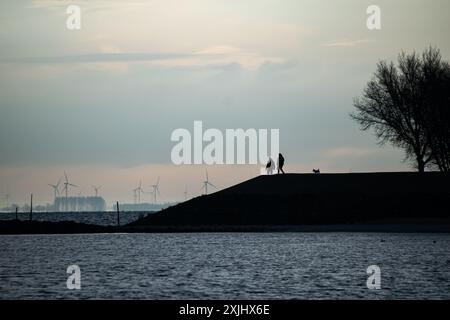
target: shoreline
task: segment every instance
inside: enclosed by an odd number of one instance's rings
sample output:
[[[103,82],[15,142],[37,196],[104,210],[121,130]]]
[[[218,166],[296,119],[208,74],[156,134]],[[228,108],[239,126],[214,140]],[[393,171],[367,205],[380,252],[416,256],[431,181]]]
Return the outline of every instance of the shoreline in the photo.
[[[199,225],[145,226],[135,226],[125,225],[120,227],[114,226],[103,226],[65,221],[57,222],[31,221],[6,220],[0,221],[0,235],[65,234],[106,234],[129,233],[205,233],[212,232],[223,233],[227,232],[246,233],[266,233],[273,232],[277,233],[292,232],[315,232],[319,233],[336,232],[341,232],[350,233],[354,232],[377,233],[450,233],[450,221],[446,219],[444,220],[415,220],[391,221],[376,221],[363,223],[345,224],[287,225]]]

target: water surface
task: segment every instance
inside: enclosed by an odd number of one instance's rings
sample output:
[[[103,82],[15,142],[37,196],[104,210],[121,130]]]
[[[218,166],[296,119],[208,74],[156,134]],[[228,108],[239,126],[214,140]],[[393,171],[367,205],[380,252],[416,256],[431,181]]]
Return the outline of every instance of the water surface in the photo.
[[[108,212],[48,212],[50,213],[42,212],[33,212],[32,219],[36,221],[49,221],[53,222],[64,221],[72,221],[82,223],[100,225],[106,226],[117,225],[117,213],[112,211]],[[120,212],[120,221],[121,225],[133,222],[140,218],[145,216],[148,213],[142,212]],[[0,220],[11,220],[15,219],[15,213],[0,213]],[[18,220],[29,220],[29,213],[18,213]]]
[[[191,233],[187,234],[115,234],[0,236],[0,299],[60,299],[272,299],[450,299],[450,234],[376,234],[354,233]],[[70,290],[66,289],[67,267],[76,263],[81,269],[81,290]],[[378,265],[381,269],[381,290],[368,290],[366,284],[367,277],[366,270],[369,265]]]

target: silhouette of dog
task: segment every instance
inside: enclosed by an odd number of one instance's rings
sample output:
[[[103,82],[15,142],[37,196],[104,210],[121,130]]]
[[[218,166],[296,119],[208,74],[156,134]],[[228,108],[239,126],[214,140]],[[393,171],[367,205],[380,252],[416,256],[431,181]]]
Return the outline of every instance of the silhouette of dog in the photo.
[[[320,169],[314,169],[312,170],[314,174],[320,174]]]

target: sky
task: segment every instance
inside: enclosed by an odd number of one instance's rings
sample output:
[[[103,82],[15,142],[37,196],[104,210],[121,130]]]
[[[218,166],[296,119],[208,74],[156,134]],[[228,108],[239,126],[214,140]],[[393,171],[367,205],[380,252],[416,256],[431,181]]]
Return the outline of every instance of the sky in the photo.
[[[24,203],[32,192],[37,203],[53,202],[53,191],[47,184],[56,182],[66,171],[72,183],[80,185],[70,193],[88,195],[95,193],[91,185],[103,185],[100,194],[109,202],[133,202],[133,189],[142,181],[145,190],[160,177],[161,201],[182,201],[186,186],[190,197],[199,195],[205,172],[205,165],[172,165],[170,155],[175,143],[170,140],[171,133],[178,128],[193,130],[193,120],[202,120],[204,127],[222,130],[238,128],[280,129],[280,150],[286,158],[286,172],[310,172],[315,167],[324,172],[412,171],[401,150],[379,145],[371,132],[363,132],[349,116],[354,98],[360,96],[380,60],[395,60],[400,52],[422,51],[430,45],[438,47],[446,60],[450,59],[450,43],[448,39],[450,2],[446,0],[370,0],[177,0],[142,1],[95,0],[83,1],[47,0],[34,1],[2,0],[0,6],[0,207],[4,205],[9,193],[9,202]],[[216,165],[207,168],[211,181],[221,189],[258,175],[261,167],[253,165]],[[81,8],[81,30],[68,30],[66,8],[74,3]],[[368,5],[378,5],[381,9],[381,30],[369,30],[366,26]]]

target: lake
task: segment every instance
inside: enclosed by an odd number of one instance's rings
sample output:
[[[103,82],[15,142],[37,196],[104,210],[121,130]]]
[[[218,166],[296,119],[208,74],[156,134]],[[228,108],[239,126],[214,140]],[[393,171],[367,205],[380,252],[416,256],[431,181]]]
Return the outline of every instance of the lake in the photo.
[[[63,221],[72,221],[80,223],[108,226],[117,225],[117,212],[107,211],[105,212],[33,212],[33,220],[38,221],[50,221],[54,222]],[[145,216],[149,213],[141,212],[120,212],[120,223],[123,225],[135,221],[141,217]],[[11,220],[15,219],[15,213],[0,213],[0,220]],[[29,220],[29,213],[24,213],[22,212],[18,214],[18,220]]]
[[[326,233],[186,233],[182,234],[120,234],[0,236],[0,299],[450,299],[450,234]],[[68,265],[79,265],[81,272],[81,290],[69,290],[66,286]],[[366,271],[370,265],[378,265],[381,271],[381,290],[368,290],[366,283],[369,276]]]

